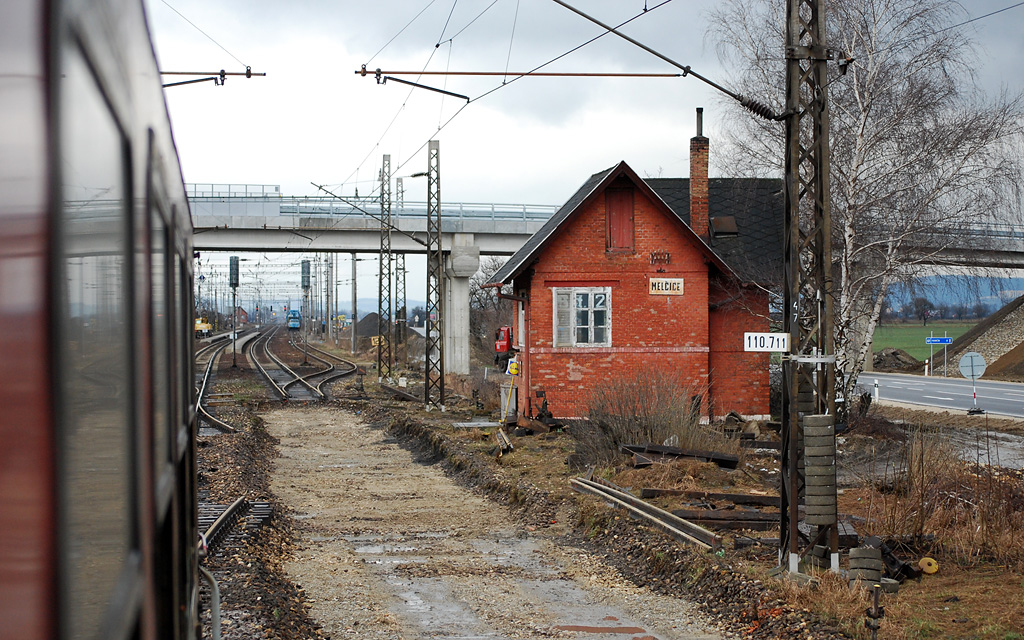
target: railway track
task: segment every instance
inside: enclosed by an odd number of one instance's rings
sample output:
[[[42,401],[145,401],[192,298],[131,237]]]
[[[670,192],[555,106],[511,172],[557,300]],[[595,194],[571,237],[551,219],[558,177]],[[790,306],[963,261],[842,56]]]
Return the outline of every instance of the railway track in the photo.
[[[228,550],[236,548],[245,540],[252,537],[259,528],[269,520],[272,514],[272,507],[269,502],[257,501],[248,501],[241,497],[228,505],[201,502],[199,506],[198,520],[200,529],[203,533],[203,540],[199,545],[205,549],[207,556],[221,556]]]
[[[271,349],[271,345],[280,328],[275,326],[248,344],[250,360],[281,400],[317,401],[327,398],[329,384],[345,376],[353,374],[357,368],[355,364],[312,346],[307,345],[307,356],[323,365],[323,369],[306,374],[299,374]],[[298,347],[289,341],[290,347]]]
[[[224,336],[215,339],[197,351],[195,355],[197,375],[196,388],[197,396],[197,410],[202,421],[215,430],[232,433],[237,431],[234,427],[213,415],[205,404],[205,399],[207,395],[207,389],[212,377],[213,367],[218,355],[232,342],[228,337]]]
[[[262,525],[268,522],[273,512],[272,506],[267,502],[250,502],[241,497],[228,505],[216,504],[204,501],[200,502],[198,510],[198,521],[202,537],[198,544],[200,558],[205,561],[208,557],[223,558],[243,549],[248,540],[254,537]],[[221,636],[220,591],[217,581],[206,567],[200,566],[200,571],[205,575],[210,586],[211,637],[218,640]]]
[[[323,370],[304,376],[304,380],[309,384],[314,386],[324,397],[328,396],[329,385],[342,378],[354,374],[357,368],[356,364],[314,346],[306,344],[307,355],[326,366]],[[293,342],[289,342],[296,350],[298,346]]]

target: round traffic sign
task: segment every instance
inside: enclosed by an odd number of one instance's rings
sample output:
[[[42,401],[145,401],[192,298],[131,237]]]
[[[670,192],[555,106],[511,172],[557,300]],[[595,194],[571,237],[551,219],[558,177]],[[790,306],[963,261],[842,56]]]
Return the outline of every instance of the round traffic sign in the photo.
[[[964,354],[959,361],[959,370],[964,377],[970,379],[978,379],[984,374],[986,367],[986,363],[983,357],[980,353],[972,351]]]

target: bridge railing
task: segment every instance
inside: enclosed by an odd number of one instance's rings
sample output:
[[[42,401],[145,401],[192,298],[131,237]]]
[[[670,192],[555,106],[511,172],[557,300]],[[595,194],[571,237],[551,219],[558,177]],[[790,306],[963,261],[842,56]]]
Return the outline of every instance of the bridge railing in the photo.
[[[186,194],[189,199],[210,198],[269,198],[282,199],[280,185],[243,184],[191,183],[186,183]]]
[[[479,203],[443,203],[441,204],[442,216],[449,219],[454,218],[504,220],[548,220],[559,207],[550,205]],[[280,210],[283,215],[322,216],[363,216],[367,214],[374,216],[380,216],[380,204],[378,200],[351,200],[347,202],[334,199],[285,197],[281,199]],[[392,217],[423,218],[427,211],[427,202],[406,202],[392,207]]]
[[[242,184],[187,183],[186,188],[188,198],[196,202],[215,202],[241,205],[246,202],[276,203],[282,215],[327,216],[380,215],[380,197],[347,197],[343,200],[329,196],[282,196],[279,185]],[[501,220],[547,220],[558,210],[558,206],[550,205],[456,202],[441,204],[443,217]],[[427,202],[405,201],[392,204],[392,215],[400,217],[422,217],[426,215]],[[265,215],[266,207],[255,207],[252,215]],[[240,209],[232,207],[235,216]]]

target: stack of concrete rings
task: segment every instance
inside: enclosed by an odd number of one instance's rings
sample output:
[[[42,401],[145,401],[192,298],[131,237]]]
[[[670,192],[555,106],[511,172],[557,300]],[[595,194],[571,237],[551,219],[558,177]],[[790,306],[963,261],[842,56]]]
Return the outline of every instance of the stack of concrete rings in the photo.
[[[805,488],[806,522],[811,525],[824,526],[837,524],[836,463],[836,445],[834,417],[830,415],[807,415],[802,418]]]
[[[880,549],[872,547],[861,547],[859,548],[851,549],[849,558],[850,566],[848,576],[851,586],[859,579],[868,585],[881,583],[884,566]]]

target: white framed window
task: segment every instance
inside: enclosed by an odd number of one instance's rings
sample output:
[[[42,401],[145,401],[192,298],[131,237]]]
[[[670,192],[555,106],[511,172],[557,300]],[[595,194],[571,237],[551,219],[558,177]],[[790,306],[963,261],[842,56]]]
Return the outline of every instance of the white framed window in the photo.
[[[611,346],[611,287],[580,287],[578,288],[555,288],[553,292],[554,346],[559,347],[582,346]]]

